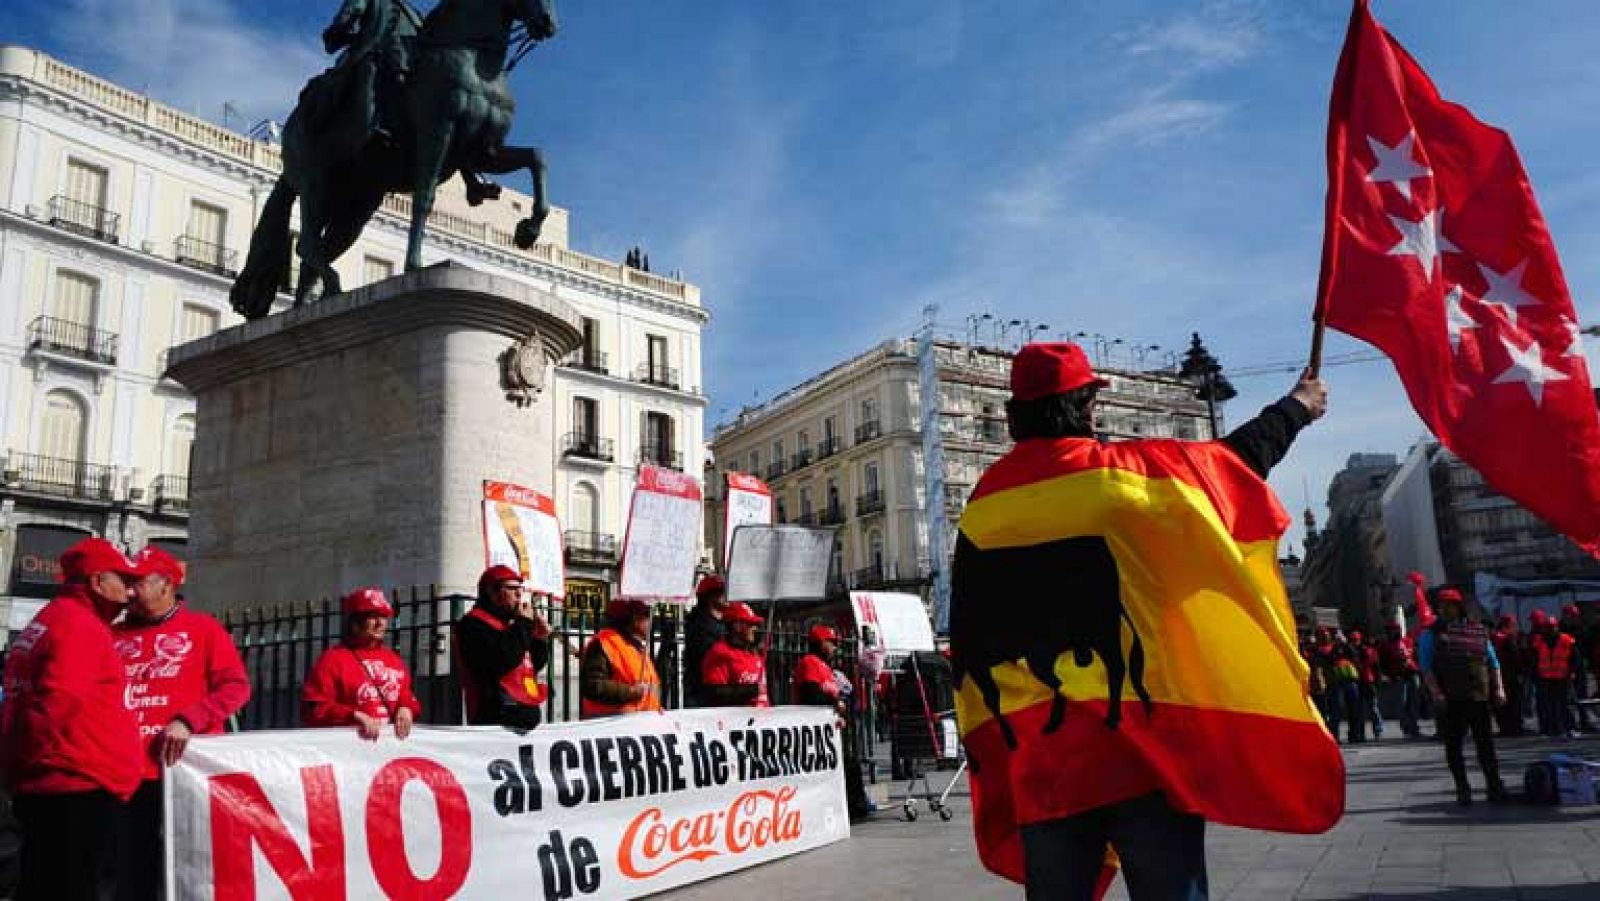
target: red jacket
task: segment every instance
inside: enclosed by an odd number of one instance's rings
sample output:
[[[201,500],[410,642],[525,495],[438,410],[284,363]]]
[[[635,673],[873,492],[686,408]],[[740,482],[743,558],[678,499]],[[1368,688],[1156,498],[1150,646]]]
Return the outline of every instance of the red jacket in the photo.
[[[162,621],[151,623],[124,620],[113,627],[115,649],[124,663],[127,685],[125,704],[136,718],[145,747],[144,779],[160,777],[160,766],[154,754],[155,738],[172,721],[182,719],[194,734],[217,734],[223,731],[227,718],[237,712],[250,698],[251,688],[248,676],[230,635],[214,618],[179,605]]]
[[[142,766],[137,723],[124,705],[125,678],[108,625],[99,618],[85,588],[71,584],[43,608],[12,644],[4,670],[5,702],[0,717],[0,764],[14,793],[55,794],[103,789],[125,801],[139,785]]]
[[[767,693],[764,658],[758,650],[737,648],[725,640],[715,643],[707,653],[702,664],[702,683],[708,685],[759,685],[758,697],[751,706],[762,707],[771,707]]]
[[[802,657],[793,670],[792,679],[796,697],[800,697],[800,688],[804,683],[816,684],[822,692],[837,700],[840,693],[840,688],[831,666],[815,654],[808,654]]]
[[[1408,635],[1403,637],[1395,637],[1385,638],[1378,649],[1383,675],[1392,680],[1400,680],[1420,672],[1416,660],[1412,636]]]
[[[413,715],[421,715],[421,706],[412,689],[412,678],[400,656],[387,646],[376,648],[354,648],[346,643],[326,650],[316,662],[307,678],[302,691],[302,718],[305,725],[317,727],[350,725],[355,722],[354,715],[357,711],[390,722],[401,707],[409,708]]]

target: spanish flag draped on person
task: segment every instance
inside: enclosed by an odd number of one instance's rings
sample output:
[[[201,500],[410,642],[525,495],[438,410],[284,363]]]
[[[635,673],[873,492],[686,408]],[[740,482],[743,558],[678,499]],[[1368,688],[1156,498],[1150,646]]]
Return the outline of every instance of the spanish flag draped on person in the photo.
[[[1308,696],[1308,668],[1298,653],[1291,611],[1277,566],[1277,545],[1290,520],[1263,479],[1299,432],[1326,409],[1326,388],[1308,372],[1291,393],[1219,442],[1144,440],[1106,444],[1093,437],[1094,401],[1107,382],[1095,377],[1080,347],[1068,344],[1028,344],[1013,361],[1008,421],[1016,447],[984,473],[961,519],[953,572],[951,632],[960,731],[972,766],[976,837],[981,859],[993,872],[1028,885],[1030,897],[1083,897],[1100,878],[1108,844],[1114,846],[1134,898],[1184,897],[1205,885],[1203,822],[1300,833],[1324,832],[1343,815],[1345,769],[1338,749]]]

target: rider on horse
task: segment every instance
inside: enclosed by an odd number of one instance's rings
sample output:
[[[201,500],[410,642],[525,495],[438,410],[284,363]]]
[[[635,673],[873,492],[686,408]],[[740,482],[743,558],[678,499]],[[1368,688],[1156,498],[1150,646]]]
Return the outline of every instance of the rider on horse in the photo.
[[[421,23],[421,16],[403,0],[344,0],[340,9],[322,35],[325,51],[330,54],[345,51],[329,74],[334,82],[347,84],[353,89],[350,95],[364,116],[363,142],[373,137],[389,140],[393,113],[389,99],[410,72],[410,44]]]

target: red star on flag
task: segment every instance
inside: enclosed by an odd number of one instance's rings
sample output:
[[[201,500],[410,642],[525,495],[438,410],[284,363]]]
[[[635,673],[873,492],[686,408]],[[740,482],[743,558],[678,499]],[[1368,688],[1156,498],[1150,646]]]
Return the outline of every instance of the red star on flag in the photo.
[[[1600,552],[1600,415],[1577,337],[1577,318],[1555,248],[1509,135],[1476,119],[1466,108],[1444,101],[1420,65],[1371,17],[1367,0],[1357,0],[1334,80],[1328,131],[1329,191],[1317,320],[1375,345],[1391,359],[1418,414],[1441,442],[1478,471],[1497,490],[1522,504],[1590,552]]]

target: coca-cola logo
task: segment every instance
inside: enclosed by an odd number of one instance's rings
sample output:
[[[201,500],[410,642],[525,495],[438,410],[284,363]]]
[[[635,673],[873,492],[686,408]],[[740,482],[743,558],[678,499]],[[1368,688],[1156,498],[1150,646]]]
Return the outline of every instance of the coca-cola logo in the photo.
[[[114,646],[119,656],[128,661],[137,660],[142,654],[142,640],[136,636],[131,638],[122,638],[115,641]]]
[[[618,854],[618,866],[623,875],[634,880],[648,879],[682,863],[703,861],[725,854],[736,855],[800,839],[802,830],[800,812],[789,808],[797,789],[788,786],[775,790],[755,790],[739,795],[724,810],[710,811],[668,822],[661,808],[651,807],[638,814],[625,830]]]
[[[155,654],[161,658],[175,661],[183,659],[192,650],[193,644],[186,630],[169,633],[163,633],[156,636],[154,642]]]

